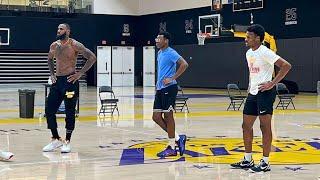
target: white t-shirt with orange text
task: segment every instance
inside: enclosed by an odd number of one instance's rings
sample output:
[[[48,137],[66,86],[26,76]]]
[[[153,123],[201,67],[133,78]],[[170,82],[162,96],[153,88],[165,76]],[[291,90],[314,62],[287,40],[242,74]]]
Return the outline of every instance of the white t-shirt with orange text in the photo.
[[[265,46],[263,45],[259,45],[261,46],[257,49],[253,51],[251,48],[247,51],[246,56],[247,61],[249,69],[250,77],[249,88],[249,93],[253,95],[254,95],[258,94],[259,90],[258,89],[260,84],[263,83],[267,82],[272,80],[272,76],[274,71],[274,64],[280,57],[274,52]]]

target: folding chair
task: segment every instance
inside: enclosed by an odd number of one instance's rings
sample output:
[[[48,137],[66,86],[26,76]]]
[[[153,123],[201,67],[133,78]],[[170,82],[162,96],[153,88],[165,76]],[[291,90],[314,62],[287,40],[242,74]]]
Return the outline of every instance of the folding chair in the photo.
[[[185,107],[188,113],[189,113],[189,109],[187,103],[187,102],[189,98],[190,97],[185,96],[181,87],[178,84],[178,93],[176,97],[175,112],[178,110],[180,110],[181,113],[184,109]]]
[[[277,95],[279,99],[279,103],[277,104],[276,109],[281,108],[284,110],[284,109],[288,109],[288,107],[291,103],[292,105],[295,110],[295,106],[293,102],[293,98],[296,96],[294,94],[290,94],[290,93],[288,89],[285,84],[281,83],[278,83],[276,86]]]
[[[112,116],[114,112],[116,109],[119,117],[119,112],[117,104],[119,101],[120,100],[116,99],[115,95],[111,87],[109,86],[101,86],[99,89],[99,97],[101,105],[100,111],[99,112],[99,116],[102,112],[104,116],[106,112],[107,113],[111,113]]]
[[[244,102],[246,97],[247,96],[242,95],[240,90],[238,86],[235,84],[228,84],[227,87],[229,99],[230,99],[230,103],[227,109],[227,111],[232,108],[235,112],[235,110],[239,110]]]

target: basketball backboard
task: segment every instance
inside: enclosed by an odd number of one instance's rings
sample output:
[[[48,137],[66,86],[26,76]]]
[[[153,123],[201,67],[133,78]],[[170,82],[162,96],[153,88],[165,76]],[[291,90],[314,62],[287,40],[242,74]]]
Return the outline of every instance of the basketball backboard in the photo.
[[[215,14],[211,15],[199,16],[199,33],[205,33],[210,35],[210,37],[218,37],[221,25],[221,18],[220,14]]]

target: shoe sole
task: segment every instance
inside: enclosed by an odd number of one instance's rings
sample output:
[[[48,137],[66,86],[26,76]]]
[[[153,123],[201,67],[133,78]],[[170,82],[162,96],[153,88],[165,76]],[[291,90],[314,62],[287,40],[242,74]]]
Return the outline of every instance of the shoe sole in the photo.
[[[255,166],[247,167],[240,167],[229,165],[232,167],[230,168],[237,169],[242,169],[247,170]]]
[[[10,160],[14,155],[12,155],[6,160]]]
[[[62,151],[60,152],[65,154],[66,153],[70,153],[72,151],[66,152],[67,151]]]
[[[250,169],[248,171],[251,173],[255,173],[264,172],[268,172],[272,170],[270,169],[259,171],[254,171]]]
[[[0,160],[4,161],[8,161],[15,155],[12,155],[8,158],[0,158]]]
[[[52,150],[48,151],[42,150],[44,152],[53,152],[57,149],[63,146],[62,144],[61,146],[59,146],[56,148]]]

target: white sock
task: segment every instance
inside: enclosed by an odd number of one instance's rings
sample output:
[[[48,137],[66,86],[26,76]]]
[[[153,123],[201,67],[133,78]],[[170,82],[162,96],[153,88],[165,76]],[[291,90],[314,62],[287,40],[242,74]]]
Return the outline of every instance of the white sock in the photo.
[[[245,153],[244,157],[245,155],[245,160],[250,161],[252,160],[252,153]]]
[[[264,157],[262,158],[265,163],[268,163],[269,161],[269,157],[262,156]]]
[[[175,140],[175,138],[169,138],[169,144],[173,150],[174,148],[175,150],[175,143],[176,145]]]
[[[175,141],[179,141],[180,137],[178,133],[175,131]]]

